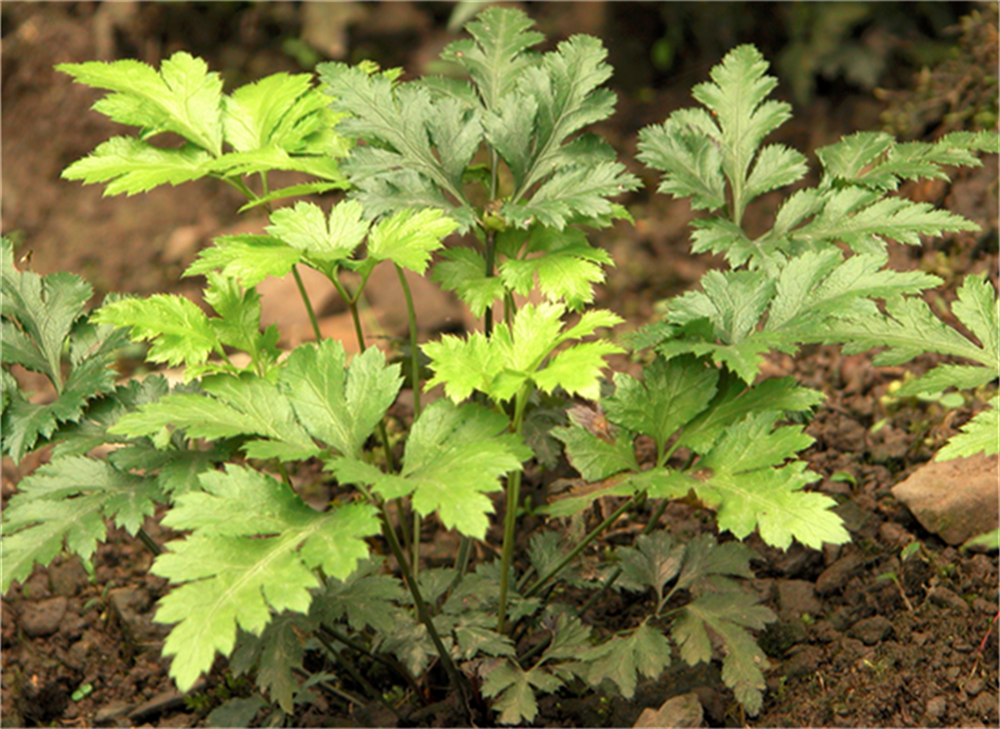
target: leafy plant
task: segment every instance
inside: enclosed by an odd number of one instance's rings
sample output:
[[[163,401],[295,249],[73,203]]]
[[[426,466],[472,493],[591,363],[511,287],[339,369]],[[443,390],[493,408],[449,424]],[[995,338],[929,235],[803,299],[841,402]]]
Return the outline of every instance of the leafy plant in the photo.
[[[633,337],[633,347],[653,349],[640,377],[619,373],[602,382],[606,358],[625,349],[598,332],[621,322],[611,311],[589,308],[610,259],[584,232],[629,216],[612,198],[639,185],[605,142],[583,130],[613,112],[605,52],[597,39],[577,35],[544,54],[530,50],[543,39],[519,10],[490,8],[467,25],[470,36],[443,51],[465,76],[399,82],[400,72],[330,63],[320,68],[321,91],[305,76],[274,75],[226,95],[201,61],[178,53],[156,70],[131,61],[62,66],[81,82],[111,91],[95,108],[142,132],[105,143],[65,172],[117,194],[204,177],[218,177],[270,211],[265,234],[222,236],[186,272],[205,277],[205,309],[180,296],[112,297],[88,317],[89,288],[73,275],[18,272],[10,243],[3,252],[3,450],[17,459],[43,444],[55,443],[51,462],[22,481],[3,516],[4,591],[64,549],[89,560],[109,518],[135,535],[158,503],[167,506],[163,522],[184,535],[166,544],[151,568],[174,586],[159,603],[156,621],[173,626],[164,647],[179,688],[188,690],[222,653],[237,674],[251,673],[276,706],[270,720],[278,722],[333,674],[386,703],[358,662],[390,672],[414,702],[431,702],[434,670],[445,670],[467,720],[483,721],[484,698],[503,724],[535,720],[538,693],[603,687],[631,698],[641,677],[655,678],[678,656],[688,665],[709,661],[722,646],[722,678],[751,715],[761,708],[766,660],[751,634],[775,616],[742,586],[754,554],[739,541],[755,531],[771,546],[848,541],[830,498],[805,489],[817,478],[797,456],[813,441],[793,420],[820,406],[821,396],[788,378],[759,379],[764,355],[814,342],[839,342],[856,349],[889,346],[882,360],[900,362],[929,349],[984,364],[928,374],[920,387],[988,382],[996,364],[996,307],[983,280],[968,279],[953,310],[982,346],[944,326],[913,296],[938,282],[932,275],[886,270],[885,238],[909,242],[971,225],[957,216],[888,194],[904,179],[942,176],[945,164],[977,164],[974,152],[996,144],[983,135],[951,135],[933,145],[897,144],[884,134],[857,134],[819,152],[822,180],[787,197],[770,231],[752,240],[739,225],[748,204],[765,192],[798,182],[807,170],[802,154],[762,140],[790,115],[788,106],[765,98],[775,85],[752,46],[733,50],[694,93],[705,109],[684,110],[640,134],[640,159],[664,173],[661,191],[684,196],[711,215],[696,223],[695,250],[724,253],[733,268],[706,274],[701,289],[671,300],[666,316]],[[353,316],[359,354],[349,359],[341,342],[323,339],[304,288],[299,286],[318,340],[281,353],[275,328],[261,329],[257,283],[313,267],[341,294]],[[535,533],[524,551],[517,536],[524,464],[551,463],[558,443],[586,486],[540,509],[555,524],[612,495],[615,509],[570,545],[553,528]],[[373,269],[387,261],[395,268],[410,311],[409,373],[367,342],[358,307]],[[418,318],[403,271],[428,274],[483,318],[482,331],[418,343]],[[115,384],[111,364],[126,334],[149,343],[147,360],[183,368],[184,383],[170,387],[161,376]],[[685,541],[660,529],[660,516],[673,499],[698,500],[735,539],[705,534]],[[610,590],[638,592],[649,613],[613,634],[588,622],[588,608]],[[651,510],[641,535],[584,572],[585,551],[627,512],[641,519]],[[430,567],[420,554],[424,524],[462,535],[452,565]],[[307,507],[292,487],[292,474],[321,472],[336,494],[320,512]],[[18,386],[14,365],[45,374],[58,396],[47,405],[34,404]],[[303,200],[272,210],[276,199],[348,186],[348,196],[327,207]],[[473,543],[492,544],[497,491],[503,493],[498,558],[471,563]],[[268,173],[279,168],[307,172],[319,181],[270,191]],[[307,652],[320,652],[337,670],[299,681]],[[264,704],[241,697],[217,715],[252,717]],[[413,389],[413,421],[390,414],[404,385]],[[581,609],[561,600],[567,586],[591,595]],[[165,131],[187,140],[172,150],[149,141]],[[444,395],[425,406],[420,392],[440,385]],[[653,441],[653,457],[640,459],[637,439]],[[103,461],[89,453],[103,443],[115,446]]]

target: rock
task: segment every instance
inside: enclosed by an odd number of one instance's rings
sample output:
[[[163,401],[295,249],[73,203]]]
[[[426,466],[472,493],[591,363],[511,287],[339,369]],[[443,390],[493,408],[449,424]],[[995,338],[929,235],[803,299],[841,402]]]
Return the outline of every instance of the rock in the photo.
[[[849,629],[848,634],[853,637],[861,641],[866,645],[870,646],[882,641],[892,632],[892,624],[890,620],[883,616],[874,616],[874,617],[862,619],[856,623]]]
[[[971,611],[971,606],[957,594],[948,588],[938,585],[930,590],[927,597],[934,604],[952,609],[962,613],[967,613]]]
[[[778,600],[781,612],[784,618],[800,619],[802,615],[818,616],[822,611],[822,605],[816,594],[815,584],[802,580],[777,580]]]
[[[655,727],[699,727],[703,725],[703,708],[695,693],[691,692],[670,698],[657,710],[650,708],[645,709],[632,727],[650,728]]]
[[[860,570],[864,562],[863,557],[857,552],[852,551],[838,559],[821,573],[816,581],[816,592],[823,597],[843,588],[849,579]]]
[[[94,725],[117,725],[117,720],[126,716],[131,709],[130,705],[122,701],[113,701],[98,710],[94,717]]]
[[[83,566],[78,558],[73,558],[59,564],[51,565],[48,570],[52,591],[57,595],[65,597],[74,597],[88,582],[88,576]]]
[[[900,525],[895,522],[890,521],[886,521],[879,526],[878,533],[879,539],[894,548],[901,548],[914,541],[913,535]]]
[[[784,672],[789,678],[808,675],[813,673],[820,666],[824,659],[825,655],[823,649],[817,646],[809,645],[803,646],[796,646],[792,655],[784,664]]]
[[[924,528],[938,535],[949,544],[957,545],[976,535],[996,529],[999,523],[1000,501],[997,488],[999,457],[978,455],[972,457],[927,463],[902,482],[892,488],[893,495],[909,509]]]
[[[941,696],[936,696],[928,701],[925,710],[925,715],[933,720],[939,720],[944,716],[947,710],[947,703],[945,698]]]
[[[256,288],[261,297],[261,325],[265,328],[273,324],[277,326],[281,335],[283,344],[294,345],[313,338],[311,325],[307,311],[301,297],[293,273],[280,278],[268,278],[258,284]],[[299,266],[299,273],[314,311],[318,317],[332,306],[332,300],[339,297],[337,291],[326,277],[316,270],[303,266]]]
[[[56,632],[66,613],[68,603],[67,598],[59,596],[35,603],[29,603],[24,606],[20,617],[19,624],[24,633],[30,637],[45,637]]]
[[[976,696],[967,704],[966,709],[970,715],[979,717],[989,725],[994,726],[998,718],[998,698],[995,693],[988,691],[984,691]]]
[[[977,678],[973,678],[966,682],[963,688],[966,694],[971,697],[975,696],[982,692],[985,688],[985,682],[981,679]]]
[[[165,626],[158,626],[153,623],[150,611],[152,599],[146,589],[131,586],[127,586],[109,591],[109,598],[128,636],[133,640],[139,643],[155,641],[161,638],[166,631]]]
[[[137,724],[143,722],[167,712],[178,710],[182,710],[185,706],[184,694],[174,688],[158,694],[134,709],[128,714],[128,718]],[[204,678],[199,678],[191,688],[190,694],[204,689],[205,683]]]

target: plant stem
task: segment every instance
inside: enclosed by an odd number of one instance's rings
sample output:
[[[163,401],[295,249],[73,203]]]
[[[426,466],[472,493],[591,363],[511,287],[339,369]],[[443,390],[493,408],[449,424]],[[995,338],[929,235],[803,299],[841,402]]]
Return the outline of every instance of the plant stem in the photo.
[[[295,282],[305,306],[313,331],[315,337],[317,342],[321,341],[322,337],[315,313],[301,277],[296,265],[292,265],[292,271]]]
[[[635,504],[634,495],[625,501],[600,524],[589,533],[553,568],[525,591],[524,597],[532,597],[548,582],[554,578],[592,542],[609,527],[626,511]]]
[[[498,608],[498,632],[502,634],[505,630],[508,595],[509,578],[514,548],[518,504],[519,506],[522,471],[518,470],[510,474],[507,481],[504,532],[501,556],[500,590]],[[524,412],[533,388],[530,382],[524,385],[516,395],[514,416],[512,424],[514,434],[522,436]]]
[[[415,310],[412,295],[402,267],[394,263],[407,306],[411,354],[411,380],[414,403],[414,418],[419,417],[421,411],[420,390],[421,381],[419,363],[418,334]]]
[[[373,700],[379,703],[393,713],[398,719],[402,720],[403,718],[395,708],[388,703],[378,691],[361,673],[347,657],[342,655],[337,651],[333,647],[322,631],[318,631],[316,635],[317,639],[322,643],[329,653],[351,676]]]
[[[451,584],[448,590],[454,590],[461,582],[467,569],[471,553],[472,540],[469,537],[462,535],[455,563],[456,575]]]
[[[379,505],[383,524],[383,532],[396,559],[405,582],[413,598],[420,622],[424,624],[453,686],[461,694],[463,710],[468,713],[472,696],[472,690],[465,675],[456,667],[443,643],[425,603],[416,580],[409,568],[403,551],[396,535],[390,524],[384,505]]]
[[[496,232],[490,229],[486,234],[485,277],[490,278],[494,276],[496,239]],[[484,313],[484,333],[487,338],[491,335],[493,327],[493,305],[487,307]]]

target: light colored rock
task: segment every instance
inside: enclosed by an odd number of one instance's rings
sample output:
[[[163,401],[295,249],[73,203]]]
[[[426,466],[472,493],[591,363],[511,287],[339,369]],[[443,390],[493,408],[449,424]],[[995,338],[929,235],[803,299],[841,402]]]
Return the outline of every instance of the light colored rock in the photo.
[[[66,612],[68,603],[66,598],[61,596],[48,599],[35,603],[29,603],[25,605],[20,617],[19,624],[25,635],[32,637],[42,637],[50,635],[56,632]]]
[[[650,708],[644,710],[633,726],[637,728],[672,727],[700,727],[704,725],[703,708],[696,694],[689,692],[672,698],[667,701],[657,710]]]
[[[977,456],[927,463],[892,489],[894,496],[909,509],[925,529],[938,535],[949,544],[957,545],[976,535],[996,529],[999,521],[1000,499],[998,492],[999,460],[997,456]]]

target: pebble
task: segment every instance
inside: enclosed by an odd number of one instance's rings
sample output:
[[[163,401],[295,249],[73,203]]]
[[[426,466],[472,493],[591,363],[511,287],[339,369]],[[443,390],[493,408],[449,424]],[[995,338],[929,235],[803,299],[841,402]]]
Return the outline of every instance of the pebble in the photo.
[[[131,707],[128,703],[121,701],[113,701],[98,710],[94,717],[94,723],[98,725],[107,724],[115,724],[117,719],[125,717],[129,712]]]
[[[928,594],[928,599],[934,604],[952,609],[962,613],[967,613],[971,611],[970,605],[958,595],[954,592],[946,587],[938,585],[931,589]]]
[[[987,722],[994,723],[998,720],[998,700],[997,695],[989,691],[983,691],[971,700],[967,706],[969,712],[972,716],[976,716]]]
[[[49,567],[49,575],[52,591],[57,595],[65,597],[73,597],[88,583],[88,576],[79,559],[75,558]]]
[[[971,697],[980,694],[985,688],[985,682],[978,678],[972,678],[963,687],[966,694]]]
[[[947,703],[944,697],[938,696],[928,700],[925,710],[926,715],[932,719],[937,720],[943,717],[947,710]]]
[[[845,586],[850,578],[860,570],[864,562],[863,556],[856,552],[851,552],[838,559],[821,573],[816,581],[816,592],[822,596],[828,595],[841,589]]]
[[[822,613],[822,605],[816,594],[816,589],[813,583],[802,580],[778,580],[777,585],[779,606],[783,615],[798,619],[803,615],[815,616]]]
[[[980,455],[972,457],[930,462],[919,468],[909,477],[892,488],[893,495],[909,509],[925,529],[938,535],[949,544],[957,545],[974,536],[997,528],[1000,499],[997,488],[998,472],[998,457]]]
[[[794,654],[784,663],[785,674],[789,677],[795,677],[809,675],[816,671],[823,661],[825,656],[824,651],[817,646],[810,645],[793,647]]]
[[[885,639],[892,632],[892,624],[890,620],[882,615],[860,620],[851,627],[848,632],[850,636],[862,641],[866,645],[871,646]]]
[[[19,624],[24,633],[30,637],[45,637],[56,632],[66,613],[68,600],[64,597],[55,597],[35,603],[29,603],[24,606],[20,617]]]
[[[669,699],[657,710],[650,708],[645,709],[632,727],[641,728],[666,727],[701,727],[704,723],[703,708],[696,694],[689,692]]]

